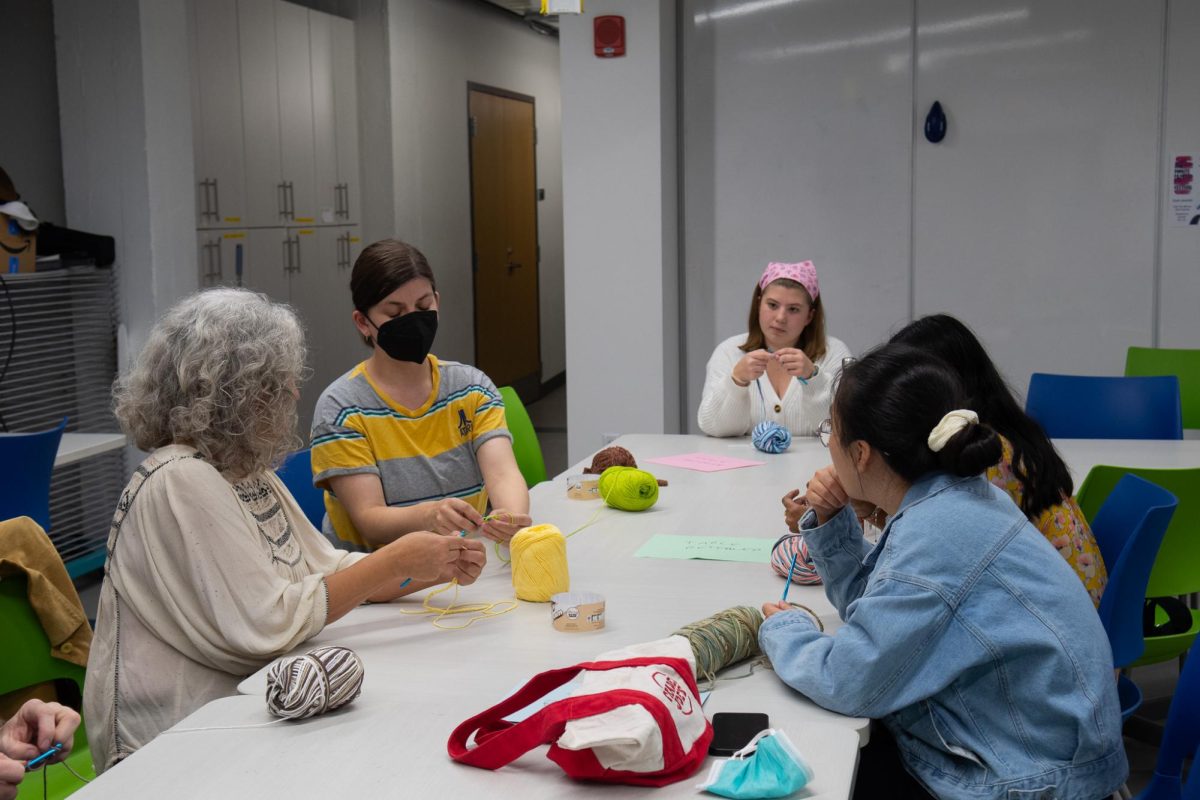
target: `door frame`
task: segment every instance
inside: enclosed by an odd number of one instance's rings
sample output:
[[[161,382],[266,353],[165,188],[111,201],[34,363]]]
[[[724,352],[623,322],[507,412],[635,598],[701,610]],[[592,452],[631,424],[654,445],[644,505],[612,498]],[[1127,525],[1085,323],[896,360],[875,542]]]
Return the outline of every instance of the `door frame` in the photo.
[[[478,308],[479,296],[477,285],[478,276],[475,235],[473,137],[470,132],[471,116],[471,92],[478,92],[529,103],[533,111],[533,155],[534,209],[535,261],[537,276],[534,287],[536,344],[538,368],[532,380],[524,378],[516,382],[515,389],[524,402],[531,402],[541,396],[542,371],[540,301],[541,261],[540,257],[539,190],[537,152],[538,143],[536,107],[536,97],[468,80],[467,84],[466,101],[468,136],[468,183],[470,214],[472,273],[473,344],[475,365],[478,366],[479,342]]]

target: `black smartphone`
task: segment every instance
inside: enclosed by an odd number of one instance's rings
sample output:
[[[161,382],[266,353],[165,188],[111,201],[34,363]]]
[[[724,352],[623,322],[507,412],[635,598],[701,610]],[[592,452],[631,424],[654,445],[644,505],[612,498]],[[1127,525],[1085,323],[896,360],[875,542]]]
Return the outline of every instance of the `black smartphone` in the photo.
[[[731,756],[744,747],[759,733],[770,727],[768,715],[764,713],[717,712],[713,715],[712,722],[714,735],[709,747],[708,754],[716,756]]]

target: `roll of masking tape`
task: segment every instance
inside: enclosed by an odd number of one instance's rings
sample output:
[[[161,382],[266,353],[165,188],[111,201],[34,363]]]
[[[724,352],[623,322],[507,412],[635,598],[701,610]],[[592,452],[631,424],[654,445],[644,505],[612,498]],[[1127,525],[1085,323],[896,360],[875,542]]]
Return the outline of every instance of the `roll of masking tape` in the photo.
[[[553,627],[557,630],[567,632],[589,631],[602,629],[605,624],[605,600],[601,595],[589,592],[566,592],[553,595],[551,599],[551,614]]]
[[[599,488],[598,489],[600,475],[585,474],[567,477],[567,498],[572,499],[589,500],[600,499]]]

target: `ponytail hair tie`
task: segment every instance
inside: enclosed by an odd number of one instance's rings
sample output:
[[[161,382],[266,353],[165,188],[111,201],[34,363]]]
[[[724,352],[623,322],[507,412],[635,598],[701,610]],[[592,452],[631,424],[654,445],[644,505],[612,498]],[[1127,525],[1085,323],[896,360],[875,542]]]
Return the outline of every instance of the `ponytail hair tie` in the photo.
[[[968,409],[957,409],[946,413],[930,433],[927,440],[929,449],[935,453],[940,452],[951,438],[969,425],[977,424],[979,420],[977,413]]]

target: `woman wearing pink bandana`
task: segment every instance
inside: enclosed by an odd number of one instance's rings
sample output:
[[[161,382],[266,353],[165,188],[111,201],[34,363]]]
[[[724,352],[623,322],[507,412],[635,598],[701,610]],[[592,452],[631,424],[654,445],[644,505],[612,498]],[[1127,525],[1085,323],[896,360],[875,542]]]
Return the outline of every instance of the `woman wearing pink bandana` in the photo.
[[[787,428],[794,435],[811,436],[829,415],[832,385],[844,359],[852,355],[842,341],[825,335],[825,317],[815,267],[811,260],[797,263],[770,262],[753,291],[747,335],[735,335],[719,343],[708,362],[706,380],[698,413],[698,426],[709,436],[746,436],[760,421],[771,420]]]

